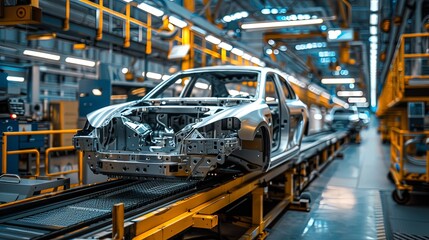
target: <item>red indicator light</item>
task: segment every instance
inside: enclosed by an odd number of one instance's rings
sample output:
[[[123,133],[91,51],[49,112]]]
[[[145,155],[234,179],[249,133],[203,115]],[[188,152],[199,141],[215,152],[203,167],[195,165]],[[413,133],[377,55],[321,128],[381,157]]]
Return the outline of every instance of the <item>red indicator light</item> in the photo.
[[[10,114],[10,118],[12,119],[16,119],[17,117],[17,115],[15,114]]]

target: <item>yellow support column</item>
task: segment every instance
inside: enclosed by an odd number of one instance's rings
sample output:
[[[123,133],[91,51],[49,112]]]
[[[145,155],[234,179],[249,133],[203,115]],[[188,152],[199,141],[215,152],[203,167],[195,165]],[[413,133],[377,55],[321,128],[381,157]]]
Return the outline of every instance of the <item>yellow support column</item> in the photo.
[[[263,202],[264,188],[263,187],[259,187],[253,191],[252,194],[252,224],[255,226],[259,226],[259,235],[263,235],[264,233],[264,223],[263,206]]]
[[[184,59],[182,63],[182,70],[188,69],[193,67],[194,49],[193,38],[193,34],[188,25],[187,27],[183,28],[182,31],[182,45],[189,45],[190,49],[188,54]],[[183,2],[184,9],[185,8],[191,12],[195,12],[195,1],[193,0],[187,0]]]
[[[96,40],[100,41],[101,39],[102,41],[103,24],[103,8],[104,10],[103,0],[99,0],[99,4],[100,6],[98,10],[98,24]]]
[[[190,47],[190,49],[188,55],[183,59],[182,64],[182,70],[184,70],[189,69],[193,67],[193,60],[194,48],[192,40],[192,33],[189,27],[186,27],[182,29],[182,45],[189,45]]]
[[[125,34],[124,45],[122,45],[126,48],[130,47],[130,27],[131,9],[131,5],[132,4],[128,3],[126,5],[126,13],[125,30]],[[148,22],[148,35],[151,34],[149,20]],[[148,14],[148,21],[150,17],[150,14]],[[150,42],[150,39],[146,40],[149,42]]]
[[[151,14],[148,14],[147,17],[147,34],[146,39],[147,37],[146,48],[146,54],[151,54],[152,52],[152,42],[151,44],[152,30],[151,25],[152,19]],[[147,71],[147,69],[144,70]]]
[[[124,239],[124,204],[122,203],[118,203],[113,206],[112,217],[112,239],[116,240],[120,240]]]
[[[65,18],[63,24],[63,29],[64,31],[68,31],[70,26],[69,27],[70,11],[70,0],[66,0],[65,13]]]

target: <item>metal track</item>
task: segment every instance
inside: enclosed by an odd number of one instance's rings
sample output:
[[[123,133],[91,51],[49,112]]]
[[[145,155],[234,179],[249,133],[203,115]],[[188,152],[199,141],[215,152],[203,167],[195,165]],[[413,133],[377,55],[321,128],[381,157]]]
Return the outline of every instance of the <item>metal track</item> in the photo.
[[[110,219],[112,206],[117,203],[124,203],[126,211],[148,206],[152,203],[160,204],[165,200],[173,196],[177,198],[190,190],[195,190],[196,182],[184,181],[139,181],[112,188],[81,197],[77,196],[62,203],[56,203],[40,207],[14,217],[0,218],[0,239],[51,239],[81,228],[101,221]]]

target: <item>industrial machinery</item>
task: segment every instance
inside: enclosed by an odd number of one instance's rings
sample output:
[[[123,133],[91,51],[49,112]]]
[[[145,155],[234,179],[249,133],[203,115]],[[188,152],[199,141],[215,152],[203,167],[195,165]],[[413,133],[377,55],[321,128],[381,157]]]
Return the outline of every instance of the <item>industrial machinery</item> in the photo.
[[[75,148],[84,152],[84,158],[93,172],[114,176],[134,176],[139,177],[152,176],[163,177],[167,176],[203,178],[220,165],[237,165],[246,171],[269,170],[296,156],[299,152],[302,137],[306,128],[308,115],[306,106],[298,99],[284,76],[278,71],[269,68],[229,66],[225,67],[211,67],[184,71],[163,82],[141,100],[106,107],[89,114],[86,126],[74,138]]]

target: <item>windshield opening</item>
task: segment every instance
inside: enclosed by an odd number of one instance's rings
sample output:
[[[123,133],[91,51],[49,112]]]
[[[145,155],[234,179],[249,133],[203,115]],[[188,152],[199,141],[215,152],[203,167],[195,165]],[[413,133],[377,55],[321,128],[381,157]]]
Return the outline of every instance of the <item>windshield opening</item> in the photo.
[[[213,71],[211,72],[184,73],[166,81],[160,88],[156,89],[150,94],[149,93],[148,98],[199,98],[203,97],[208,98],[243,98],[254,99],[257,94],[258,80],[259,74],[255,71]]]
[[[335,115],[351,115],[356,113],[352,110],[344,109],[339,109],[335,111],[334,114]]]

